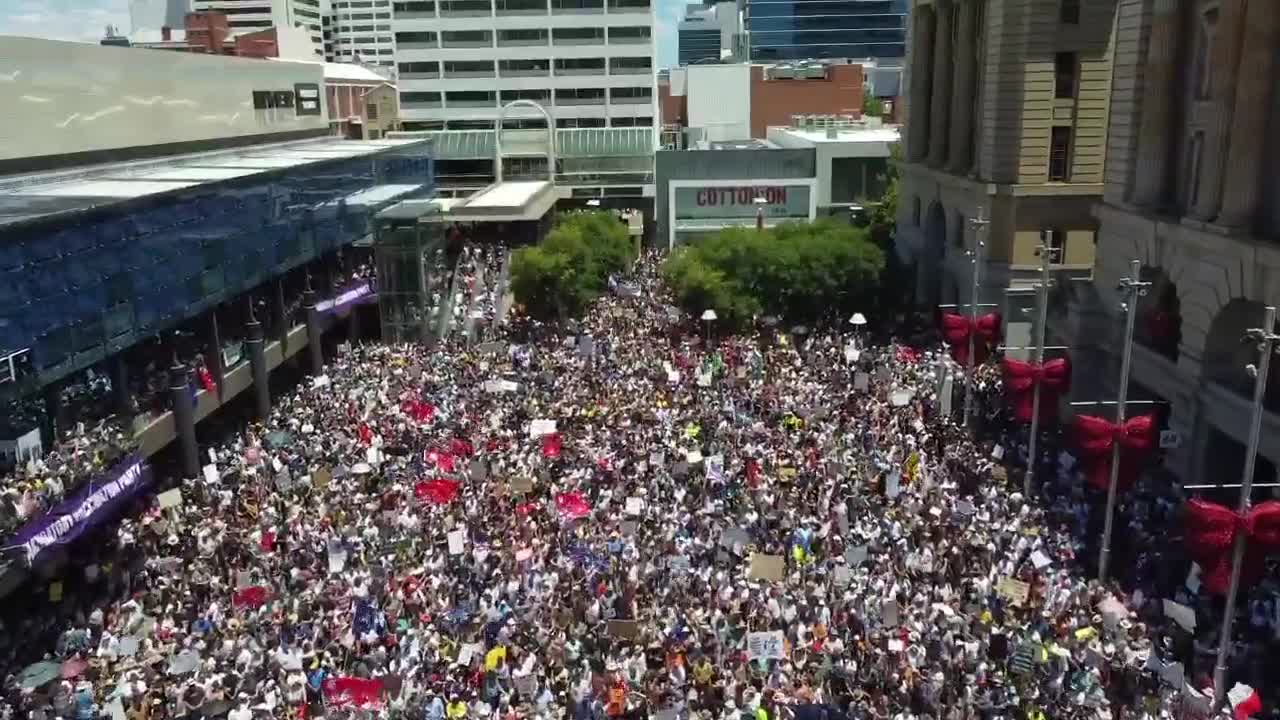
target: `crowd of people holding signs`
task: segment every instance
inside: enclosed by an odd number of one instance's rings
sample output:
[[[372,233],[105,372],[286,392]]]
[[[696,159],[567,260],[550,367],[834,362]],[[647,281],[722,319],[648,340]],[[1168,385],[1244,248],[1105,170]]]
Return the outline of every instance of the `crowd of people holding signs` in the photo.
[[[981,416],[976,433],[957,425],[940,390],[938,348],[858,338],[838,327],[792,335],[764,325],[755,333],[713,337],[673,313],[647,257],[621,292],[601,300],[571,329],[515,319],[481,343],[450,340],[440,347],[361,345],[347,349],[298,391],[277,400],[271,419],[208,451],[203,474],[153,497],[49,582],[44,604],[8,619],[0,636],[3,717],[156,720],[186,717],[287,717],[744,719],[1210,718],[1216,598],[1201,585],[1177,542],[1182,512],[1166,486],[1147,478],[1126,489],[1119,517],[1118,582],[1089,581],[1090,533],[1099,522],[1097,500],[1066,442],[1052,444],[1033,496],[1008,477],[1025,461],[994,363],[978,371]],[[1274,573],[1247,596],[1226,713],[1264,717],[1261,698],[1277,688],[1278,605],[1265,598]]]

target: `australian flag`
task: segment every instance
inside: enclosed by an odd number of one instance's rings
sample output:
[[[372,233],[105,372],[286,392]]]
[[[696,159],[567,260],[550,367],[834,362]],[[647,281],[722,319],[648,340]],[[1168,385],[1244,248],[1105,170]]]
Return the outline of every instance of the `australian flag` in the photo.
[[[386,630],[385,616],[379,608],[367,599],[358,599],[353,602],[353,631],[357,638],[370,633],[377,635],[383,634]]]

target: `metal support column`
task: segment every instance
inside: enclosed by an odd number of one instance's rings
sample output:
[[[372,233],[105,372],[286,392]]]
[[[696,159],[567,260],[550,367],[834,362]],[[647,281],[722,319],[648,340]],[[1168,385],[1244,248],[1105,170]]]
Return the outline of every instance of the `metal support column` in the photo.
[[[271,303],[272,321],[276,338],[280,342],[281,357],[288,357],[288,335],[292,328],[286,311],[284,285],[284,281],[281,279],[276,281],[273,291],[273,299]]]
[[[265,334],[263,326],[257,319],[253,311],[253,302],[250,298],[249,305],[249,319],[246,324],[247,336],[246,343],[249,355],[255,399],[255,406],[258,419],[264,422],[270,417],[271,403],[269,385],[269,377],[265,355]]]
[[[981,281],[981,273],[987,232],[991,221],[986,219],[982,208],[979,208],[978,217],[970,221],[975,229],[975,246],[970,255],[972,265],[971,278],[971,295],[969,299],[969,318],[970,324],[968,356],[963,420],[964,426],[968,429],[973,410],[974,397],[976,340],[975,333]]]
[[[129,379],[128,363],[124,352],[119,352],[108,360],[112,387],[113,408],[115,413],[121,417],[126,418],[132,417],[136,411]]]
[[[319,314],[316,308],[316,294],[312,287],[310,273],[306,279],[306,285],[303,295],[303,306],[307,331],[309,355],[312,375],[317,376],[323,374],[323,360],[322,331],[320,325]]]
[[[59,380],[46,385],[43,389],[46,419],[45,428],[47,435],[45,447],[52,448],[58,441],[61,435],[69,431],[71,427],[68,406],[62,401],[63,382]]]
[[[188,368],[175,358],[169,370],[169,384],[176,433],[180,443],[183,474],[185,478],[195,478],[199,476],[200,469],[195,427],[195,403],[191,390]]]

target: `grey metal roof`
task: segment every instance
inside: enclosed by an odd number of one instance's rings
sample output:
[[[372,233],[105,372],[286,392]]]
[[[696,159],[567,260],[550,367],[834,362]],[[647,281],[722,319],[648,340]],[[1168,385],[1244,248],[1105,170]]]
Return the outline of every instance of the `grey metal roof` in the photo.
[[[557,156],[565,158],[652,155],[655,149],[655,133],[651,127],[603,128],[560,129],[556,130]],[[397,133],[398,137],[430,138],[433,142],[433,157],[437,160],[490,159],[494,154],[494,130],[444,130],[409,133]],[[508,134],[508,130],[504,135],[504,154],[506,154]]]
[[[0,226],[55,215],[84,211],[129,200],[266,172],[297,167],[321,161],[367,155],[421,141],[415,140],[350,141],[334,138],[243,147],[234,150],[185,154],[134,162],[111,163],[60,171],[12,176],[0,179]]]

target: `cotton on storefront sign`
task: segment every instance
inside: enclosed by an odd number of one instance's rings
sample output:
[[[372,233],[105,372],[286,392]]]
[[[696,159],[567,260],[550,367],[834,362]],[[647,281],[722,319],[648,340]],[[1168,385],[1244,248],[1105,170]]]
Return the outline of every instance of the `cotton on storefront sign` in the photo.
[[[771,218],[786,218],[807,219],[810,215],[810,189],[808,185],[740,185],[742,186],[690,187],[677,188],[675,192],[676,219],[754,218],[758,211]]]

